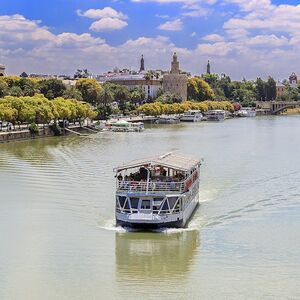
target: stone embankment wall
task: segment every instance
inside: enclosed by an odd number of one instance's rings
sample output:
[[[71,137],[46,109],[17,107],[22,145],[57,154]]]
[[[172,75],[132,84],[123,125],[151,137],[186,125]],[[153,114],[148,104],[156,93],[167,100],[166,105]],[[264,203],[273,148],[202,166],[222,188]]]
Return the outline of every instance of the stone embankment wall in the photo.
[[[54,136],[53,132],[48,128],[43,128],[45,129],[40,129],[38,134],[32,135],[29,131],[29,130],[14,131],[4,132],[0,132],[0,143],[12,141],[17,140],[33,139],[38,138],[49,136]]]
[[[33,135],[28,131],[30,130],[11,131],[7,132],[3,131],[0,131],[0,143],[8,142],[12,141],[23,140],[35,139],[39,138],[46,137],[54,136],[54,133],[48,127],[44,127],[46,128],[39,129],[39,133],[34,135]],[[82,127],[78,126],[73,126],[71,129],[74,131],[87,134],[91,133],[90,131]],[[72,133],[66,131],[64,135],[71,135]]]

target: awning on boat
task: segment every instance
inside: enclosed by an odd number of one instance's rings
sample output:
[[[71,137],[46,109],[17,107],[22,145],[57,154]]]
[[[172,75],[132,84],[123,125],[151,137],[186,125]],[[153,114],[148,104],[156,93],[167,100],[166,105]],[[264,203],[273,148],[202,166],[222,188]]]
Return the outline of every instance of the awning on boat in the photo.
[[[139,167],[146,166],[144,167],[155,166],[160,166],[186,172],[200,164],[200,160],[194,157],[189,156],[177,153],[170,152],[160,156],[149,157],[144,159],[134,160],[118,167],[114,168],[114,172],[119,172],[123,170]]]

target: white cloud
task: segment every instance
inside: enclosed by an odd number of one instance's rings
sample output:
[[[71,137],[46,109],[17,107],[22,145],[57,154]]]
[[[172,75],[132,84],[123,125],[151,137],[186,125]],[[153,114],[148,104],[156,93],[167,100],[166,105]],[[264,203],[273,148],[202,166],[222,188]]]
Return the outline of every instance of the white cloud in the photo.
[[[155,16],[162,19],[169,19],[170,17],[171,16],[167,15],[156,14]]]
[[[250,31],[253,30],[263,30],[267,32],[277,32],[294,33],[299,32],[300,28],[300,5],[280,5],[276,6],[271,4],[269,0],[246,1],[242,0],[226,0],[235,3],[239,3],[242,9],[247,12],[245,16],[241,17],[234,17],[225,22],[224,27],[227,31],[238,30]]]
[[[90,30],[97,31],[97,32],[104,31],[119,30],[127,26],[128,24],[127,22],[116,18],[103,18],[91,24],[90,29]]]
[[[220,36],[222,35],[216,34],[210,34],[208,35],[207,35],[202,38],[204,41],[213,42],[222,42],[224,41],[224,37]]]
[[[245,42],[246,45],[255,46],[260,46],[258,45],[265,46],[282,46],[289,45],[289,39],[284,36],[278,37],[273,34],[271,35],[258,35],[247,39]]]
[[[171,31],[178,31],[182,30],[183,26],[183,21],[182,23],[181,19],[177,19],[173,21],[168,21],[158,26],[158,29],[162,30]]]
[[[102,9],[90,9],[86,11],[82,12],[81,10],[77,10],[77,14],[80,16],[87,17],[93,19],[109,18],[126,19],[129,17],[121,12],[119,12],[114,9],[110,7],[106,7]]]
[[[129,40],[116,46],[112,46],[102,38],[97,38],[89,33],[80,34],[65,32],[58,34],[53,33],[39,21],[29,20],[20,15],[0,16],[0,62],[7,66],[8,73],[20,74],[23,70],[29,73],[64,73],[71,74],[78,68],[87,68],[97,74],[108,70],[115,66],[138,68],[140,54],[144,54],[147,67],[169,69],[172,52],[177,51],[182,69],[197,74],[204,72],[207,59],[211,60],[213,72],[228,74],[237,80],[243,77],[252,78],[259,76],[265,77],[272,74],[276,79],[288,76],[292,69],[300,72],[299,50],[300,46],[300,33],[292,31],[290,38],[283,34],[269,33],[253,34],[250,28],[247,37],[240,35],[238,39],[226,35],[211,34],[204,37],[203,42],[190,49],[176,46],[168,37],[161,36],[151,37],[141,37]]]
[[[201,17],[206,16],[209,12],[209,10],[203,7],[204,4],[209,5],[211,5],[215,4],[217,0],[131,0],[132,2],[139,3],[149,3],[170,4],[181,4],[183,9],[182,16],[191,17]]]
[[[90,27],[89,29],[96,32],[107,31],[118,30],[122,29],[128,25],[128,23],[124,20],[128,19],[128,16],[110,7],[106,7],[102,9],[90,9],[84,12],[80,10],[76,11],[79,16],[86,17],[91,19],[95,19],[98,21],[93,22]]]

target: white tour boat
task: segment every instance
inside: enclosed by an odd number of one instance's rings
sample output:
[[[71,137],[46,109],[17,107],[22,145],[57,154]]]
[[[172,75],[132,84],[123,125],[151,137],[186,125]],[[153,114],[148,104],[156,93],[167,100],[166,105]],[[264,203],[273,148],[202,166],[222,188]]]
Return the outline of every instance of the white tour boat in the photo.
[[[198,122],[202,120],[203,116],[200,110],[189,110],[182,115],[180,119],[181,122]]]
[[[223,110],[211,110],[207,112],[206,111],[205,116],[207,121],[224,121],[226,117],[226,112]]]
[[[135,123],[131,122],[123,121],[125,120],[122,120],[111,123],[108,123],[106,127],[107,127],[108,130],[115,132],[140,132],[144,130],[144,123],[140,122]]]
[[[133,161],[113,169],[116,173],[116,221],[117,225],[128,227],[147,228],[176,227],[175,228],[185,227],[198,205],[199,195],[200,169],[201,163],[199,159],[175,153],[168,153],[164,155]]]

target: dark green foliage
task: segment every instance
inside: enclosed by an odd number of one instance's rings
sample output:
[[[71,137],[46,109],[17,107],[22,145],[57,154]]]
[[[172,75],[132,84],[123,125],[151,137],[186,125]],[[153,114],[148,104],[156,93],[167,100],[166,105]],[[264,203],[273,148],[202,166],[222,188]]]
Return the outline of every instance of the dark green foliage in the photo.
[[[35,123],[31,123],[28,128],[31,134],[34,135],[35,135],[39,133],[39,129],[37,124]]]
[[[49,127],[54,134],[55,136],[59,136],[62,135],[62,130],[60,126],[58,124],[54,123],[55,124],[51,124]]]
[[[64,93],[66,89],[66,87],[61,80],[55,79],[47,79],[43,80],[38,83],[38,87],[41,93],[47,98],[51,100],[52,99],[63,96]]]

